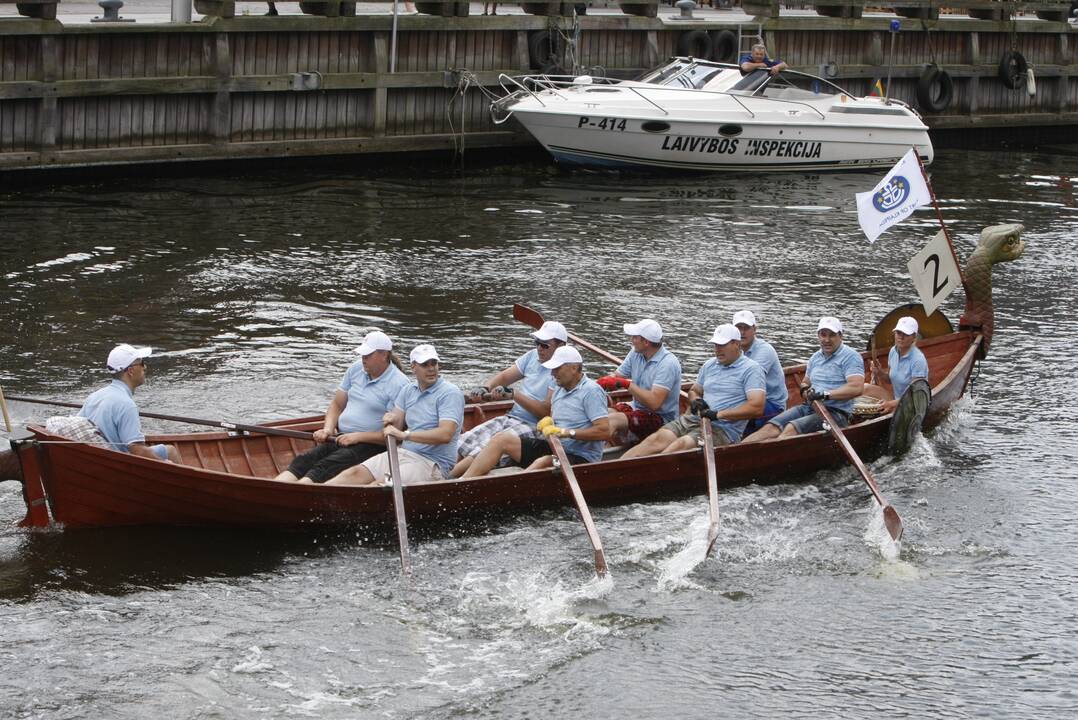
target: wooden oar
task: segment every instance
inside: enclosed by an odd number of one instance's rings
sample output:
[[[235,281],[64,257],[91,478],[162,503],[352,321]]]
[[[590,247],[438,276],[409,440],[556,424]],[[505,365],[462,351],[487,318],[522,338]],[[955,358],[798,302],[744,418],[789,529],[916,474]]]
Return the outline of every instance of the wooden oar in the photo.
[[[710,522],[708,532],[708,542],[704,557],[708,558],[717,539],[719,528],[718,488],[715,462],[713,432],[710,419],[705,416],[701,416],[701,436],[703,440],[703,448],[709,496],[709,516]]]
[[[841,429],[823,403],[815,399],[812,403],[813,409],[826,424],[833,436],[844,452],[850,463],[856,468],[871,491],[876,500],[882,507],[885,526],[894,541],[899,542],[903,533],[903,528],[901,520],[896,510],[881,495],[874,477],[861,460]]]
[[[537,311],[529,307],[519,304],[513,304],[513,315],[515,319],[536,329],[540,328],[544,322],[543,316]],[[567,333],[568,338],[575,344],[588,350],[602,357],[617,366],[621,365],[622,359],[617,357],[579,337],[571,333]]]
[[[2,412],[3,418],[5,424],[6,430],[8,433],[12,432],[12,426],[6,401],[3,392],[2,387],[0,387],[0,412]]]
[[[313,434],[308,432],[263,426],[227,422],[161,414],[143,411],[139,410],[139,415],[145,417],[190,424],[222,428],[227,430],[312,440]],[[30,403],[75,408],[81,408],[82,404],[20,396],[10,396],[10,400]]]
[[[560,440],[552,435],[547,438],[560,465],[562,473],[568,485],[594,550],[594,559],[597,576],[601,579],[607,575],[607,568],[604,551],[602,545],[586,502]]]
[[[386,435],[386,443],[391,475],[393,496],[398,534],[402,574],[411,575],[411,568],[406,517],[403,498],[403,488],[398,455],[397,438]]]

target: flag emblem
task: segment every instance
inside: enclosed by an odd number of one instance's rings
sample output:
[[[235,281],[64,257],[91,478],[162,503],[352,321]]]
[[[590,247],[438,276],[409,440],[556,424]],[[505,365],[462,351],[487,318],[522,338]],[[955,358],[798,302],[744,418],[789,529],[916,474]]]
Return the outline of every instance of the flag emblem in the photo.
[[[886,185],[873,195],[872,202],[876,210],[881,213],[885,213],[902,204],[910,194],[911,184],[904,176],[896,175]]]

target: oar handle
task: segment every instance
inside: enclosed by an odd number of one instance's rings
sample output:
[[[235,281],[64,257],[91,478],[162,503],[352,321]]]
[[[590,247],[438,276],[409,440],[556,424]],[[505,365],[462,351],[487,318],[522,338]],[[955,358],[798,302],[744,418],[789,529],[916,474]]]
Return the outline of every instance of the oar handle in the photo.
[[[222,428],[228,430],[244,432],[250,432],[309,440],[313,440],[313,434],[308,432],[263,426],[228,422],[154,413],[140,410],[139,415],[143,417],[190,424]],[[13,395],[9,397],[14,401],[62,407],[81,408],[82,404]]]
[[[551,435],[548,440],[572,495],[594,551],[594,558],[596,573],[599,578],[605,577],[607,573],[605,553],[591,514],[560,439],[555,436]]]

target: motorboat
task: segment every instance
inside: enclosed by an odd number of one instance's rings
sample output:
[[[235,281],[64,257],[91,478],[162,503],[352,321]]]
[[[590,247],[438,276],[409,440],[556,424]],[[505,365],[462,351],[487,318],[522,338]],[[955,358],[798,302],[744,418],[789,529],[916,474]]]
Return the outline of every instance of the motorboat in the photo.
[[[878,97],[857,97],[823,78],[787,69],[775,74],[760,69],[744,75],[738,66],[679,56],[637,80],[617,80],[591,76],[501,75],[505,95],[490,105],[494,122],[500,124],[514,117],[562,164],[615,169],[798,171],[843,170],[891,167],[913,146],[925,165],[931,163],[934,153],[928,130],[918,113],[902,101]]]

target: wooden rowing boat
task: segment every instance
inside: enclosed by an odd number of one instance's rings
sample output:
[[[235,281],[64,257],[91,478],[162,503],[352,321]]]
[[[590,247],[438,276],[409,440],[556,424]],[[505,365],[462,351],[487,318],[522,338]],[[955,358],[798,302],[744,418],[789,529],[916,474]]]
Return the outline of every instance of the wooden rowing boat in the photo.
[[[272,479],[294,456],[312,446],[310,441],[296,438],[219,432],[152,436],[147,441],[176,444],[184,462],[172,464],[66,440],[31,424],[29,439],[14,442],[21,463],[27,512],[21,526],[42,527],[58,524],[65,528],[142,525],[253,527],[355,526],[385,532],[396,528],[391,486],[351,487],[281,483]],[[403,495],[410,527],[435,527],[573,503],[559,470],[539,470],[407,486]],[[601,462],[574,467],[579,486],[590,504],[611,504],[707,492],[700,449],[666,455],[618,460],[616,450]],[[752,483],[805,481],[818,471],[845,464],[844,454],[826,431],[763,443],[718,447],[714,453],[719,482],[723,488]],[[923,426],[934,427],[965,391],[976,362],[985,355],[992,330],[991,286],[970,298],[972,284],[967,276],[967,306],[958,330],[922,340],[919,345],[929,362],[932,395]],[[844,434],[860,456],[872,460],[885,451],[892,415],[852,423]],[[465,418],[466,429],[508,410],[509,401],[468,406]],[[278,427],[309,431],[321,427],[320,417],[274,423]],[[792,403],[798,398],[794,376],[804,373],[804,364],[785,369]],[[1011,259],[1021,254],[1020,239],[1007,256],[988,263]],[[879,326],[894,328],[891,314]]]
[[[43,526],[52,521],[68,528],[132,525],[273,526],[355,525],[383,531],[395,528],[391,487],[349,487],[284,483],[272,479],[295,455],[311,447],[311,441],[261,435],[232,435],[222,432],[150,436],[147,441],[175,444],[184,462],[176,465],[119,452],[104,447],[72,442],[31,424],[32,440],[18,443],[28,510],[24,525]],[[411,527],[443,525],[465,519],[570,504],[571,500],[559,472],[544,470],[408,486],[403,494]],[[699,451],[689,450],[674,454],[625,460],[615,459],[574,467],[581,488],[591,504],[606,504],[707,492]],[[844,457],[827,433],[820,432],[781,441],[716,448],[716,465],[722,488],[753,482],[788,482],[811,477],[813,472],[844,464]],[[983,336],[966,330],[921,342],[929,364],[933,395],[925,426],[934,425],[963,393],[975,363]],[[878,457],[887,442],[889,415],[854,424],[845,434],[861,456]],[[509,409],[509,402],[469,406],[465,420],[466,428]],[[317,417],[275,425],[309,431],[322,425]],[[792,375],[804,372],[804,365],[786,369],[792,398],[797,396]]]

